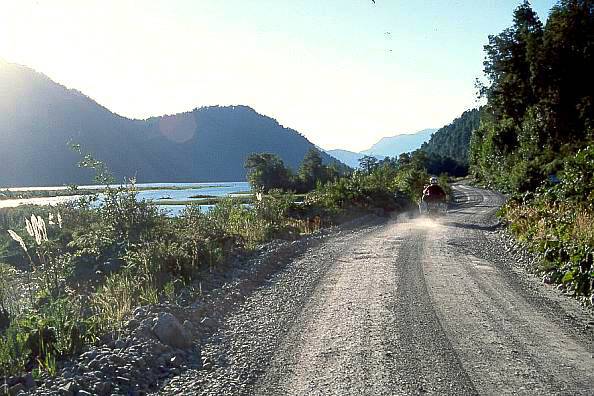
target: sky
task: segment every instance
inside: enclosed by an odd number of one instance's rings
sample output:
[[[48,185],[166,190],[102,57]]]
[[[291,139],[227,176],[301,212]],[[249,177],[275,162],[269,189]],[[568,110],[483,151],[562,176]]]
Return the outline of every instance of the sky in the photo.
[[[369,0],[13,0],[0,0],[0,58],[31,67],[65,86],[79,90],[116,113],[131,118],[144,118],[187,111],[197,107],[213,105],[249,105],[259,112],[277,119],[282,125],[295,129],[324,149],[340,148],[355,151],[365,150],[381,138],[448,124],[465,110],[478,106],[474,81],[482,76],[483,49],[489,34],[497,34],[511,24],[513,10],[522,0],[377,0],[375,5]],[[555,0],[534,0],[530,3],[544,22]]]

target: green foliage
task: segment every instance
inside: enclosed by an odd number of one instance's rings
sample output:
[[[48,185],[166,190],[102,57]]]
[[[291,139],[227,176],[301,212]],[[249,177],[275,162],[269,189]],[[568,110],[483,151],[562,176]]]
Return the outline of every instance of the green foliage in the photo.
[[[498,35],[489,37],[489,43],[486,47],[485,72],[488,82],[481,90],[488,102],[481,115],[480,127],[472,134],[469,155],[471,173],[485,184],[512,193],[514,197],[501,212],[511,222],[510,229],[533,250],[542,254],[545,262],[542,269],[553,282],[563,283],[577,295],[589,295],[592,291],[592,252],[594,248],[594,237],[592,232],[594,188],[593,174],[594,170],[594,79],[590,78],[594,65],[594,9],[590,0],[561,0],[554,6],[544,27],[526,1],[514,11],[513,25]]]
[[[447,173],[451,175],[462,176],[467,174],[468,170],[468,153],[472,132],[478,128],[480,123],[480,109],[473,109],[464,112],[461,116],[455,119],[452,123],[441,128],[434,133],[429,141],[423,144],[420,149],[427,153],[431,163],[427,165],[429,172],[434,174]]]
[[[20,307],[18,303],[18,292],[19,288],[17,276],[17,272],[13,267],[3,263],[0,263],[0,329],[6,328],[10,321],[10,317],[20,313]]]
[[[316,189],[305,196],[303,204],[297,202],[300,197],[280,189],[269,188],[265,194],[258,192],[252,204],[246,204],[240,199],[229,198],[219,201],[209,212],[202,212],[199,206],[188,206],[178,218],[167,217],[149,202],[139,201],[135,184],[115,188],[108,185],[100,194],[85,197],[76,202],[62,205],[49,212],[42,208],[16,209],[12,212],[4,212],[0,220],[25,237],[22,242],[4,239],[7,250],[19,252],[23,271],[20,277],[28,287],[30,302],[26,303],[22,294],[12,302],[13,293],[11,276],[16,272],[11,267],[0,266],[0,362],[3,374],[15,374],[34,367],[55,374],[59,360],[76,353],[106,333],[120,331],[124,319],[136,306],[175,301],[181,289],[190,290],[211,272],[226,270],[224,264],[230,255],[255,248],[259,244],[278,238],[293,239],[300,234],[314,231],[348,208],[398,210],[410,205],[410,198],[419,193],[428,175],[422,170],[425,157],[421,152],[402,157],[403,162],[390,159],[379,161],[371,172],[358,172],[340,178],[335,167],[322,165],[319,153],[311,151],[304,161],[297,178],[302,184],[316,182]],[[47,221],[47,237],[39,238],[30,237],[23,221],[32,215],[41,216]],[[49,215],[58,211],[62,225],[50,224]],[[100,162],[88,160],[92,166],[104,169]],[[108,263],[119,263],[111,269],[106,269]]]
[[[365,209],[381,208],[387,211],[400,210],[406,208],[419,198],[422,193],[423,187],[427,182],[429,177],[424,167],[426,157],[423,152],[418,151],[410,155],[402,155],[398,160],[390,159],[369,161],[369,166],[363,166],[361,171],[356,171],[349,177],[344,177],[320,187],[306,196],[305,204],[311,211],[324,215],[334,216],[352,208]]]
[[[481,125],[472,136],[469,156],[473,175],[487,184],[509,191],[532,191],[560,168],[560,159],[571,155],[591,142],[593,137],[594,105],[594,80],[586,77],[594,67],[594,13],[589,0],[561,1],[553,8],[544,28],[527,2],[519,6],[514,13],[514,25],[496,36],[491,36],[486,47],[485,73],[489,84],[482,87],[482,94],[487,98],[487,104],[481,116]]]
[[[365,172],[369,174],[370,173],[378,166],[378,160],[375,156],[366,155],[359,159],[359,168]]]
[[[267,192],[273,189],[277,189],[287,191],[296,191],[302,193],[310,191],[315,188],[317,184],[323,184],[329,181],[337,179],[344,171],[335,163],[328,165],[323,164],[321,153],[316,148],[311,148],[306,154],[298,171],[297,175],[293,175],[290,169],[286,167],[281,159],[276,155],[267,153],[251,154],[247,159],[245,165],[247,172],[247,179],[254,191]]]
[[[267,191],[274,188],[288,189],[291,184],[291,177],[289,171],[285,166],[282,160],[276,154],[264,153],[257,154],[253,153],[246,159],[245,166],[247,170],[247,178],[254,191]]]
[[[115,178],[110,170],[104,162],[93,157],[93,155],[89,153],[84,153],[80,144],[69,142],[70,149],[82,156],[82,158],[77,165],[81,168],[91,169],[95,171],[95,175],[93,181],[100,185],[104,185],[108,186],[115,182]]]
[[[402,170],[396,179],[395,184],[397,188],[405,193],[408,197],[414,201],[421,199],[423,188],[427,183],[429,176],[425,170],[412,167]]]
[[[557,199],[570,200],[587,206],[591,209],[594,208],[594,144],[580,150],[573,156],[565,158],[563,168],[559,174],[561,182],[553,188],[552,194],[556,194]]]
[[[5,330],[0,339],[0,366],[1,372],[5,375],[14,375],[19,374],[25,371],[27,366],[31,359],[31,352],[27,345],[28,334],[23,333],[17,326],[11,326]]]
[[[325,168],[322,162],[321,156],[318,150],[311,148],[304,158],[298,173],[298,177],[302,187],[300,190],[309,191],[313,189],[317,181],[324,182],[326,176]]]
[[[22,372],[25,368],[36,366],[55,375],[57,359],[80,352],[84,344],[94,340],[91,330],[93,324],[82,315],[84,304],[81,298],[68,295],[58,299],[51,299],[34,310],[24,312],[18,316],[4,332],[0,338],[0,366],[4,374],[16,374]]]
[[[594,275],[592,264],[594,249],[594,201],[590,198],[594,197],[594,147],[590,146],[565,159],[560,173],[560,182],[551,186],[544,186],[531,193],[517,196],[504,207],[502,213],[511,223],[510,229],[519,239],[524,241],[534,251],[542,254],[545,260],[541,270],[547,273],[553,282],[563,283],[574,293],[579,296],[587,296],[592,293],[592,283]]]

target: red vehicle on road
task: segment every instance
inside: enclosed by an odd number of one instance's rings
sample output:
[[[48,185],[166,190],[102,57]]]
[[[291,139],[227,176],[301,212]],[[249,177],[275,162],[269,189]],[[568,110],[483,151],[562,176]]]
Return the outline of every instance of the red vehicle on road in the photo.
[[[429,185],[424,188],[419,208],[421,214],[433,214],[442,215],[447,212],[447,195],[441,186],[439,186],[437,177],[431,177]]]

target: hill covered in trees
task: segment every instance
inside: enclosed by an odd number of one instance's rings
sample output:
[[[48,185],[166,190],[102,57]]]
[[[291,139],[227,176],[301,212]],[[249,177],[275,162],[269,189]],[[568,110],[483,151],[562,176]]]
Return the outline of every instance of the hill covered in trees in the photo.
[[[468,150],[472,131],[479,127],[480,119],[479,109],[472,109],[465,112],[451,123],[439,129],[432,135],[430,140],[422,145],[421,149],[430,155],[435,155],[450,158],[463,165],[468,166]]]
[[[135,175],[139,182],[160,182],[230,181],[245,180],[244,162],[251,153],[267,152],[278,155],[290,167],[296,170],[308,151],[315,146],[297,131],[284,127],[272,118],[259,114],[248,106],[210,107],[197,108],[190,112],[156,117],[145,120],[134,120],[119,116],[77,91],[68,89],[27,67],[0,61],[0,157],[3,163],[0,175],[0,186],[35,185],[59,185],[73,183],[89,183],[91,176],[90,172],[75,166],[81,157],[68,148],[68,141],[80,144],[84,150],[108,165],[118,179]],[[327,163],[336,161],[330,156],[322,152],[323,161]]]
[[[481,125],[472,136],[470,159],[472,173],[478,178],[496,187],[511,191],[532,191],[550,176],[557,173],[563,169],[563,160],[591,144],[594,138],[594,15],[594,6],[591,0],[562,0],[552,9],[545,26],[527,2],[515,9],[513,25],[498,35],[489,37],[489,42],[486,47],[485,74],[489,82],[481,90],[488,102],[481,118]]]
[[[594,62],[594,3],[590,0],[561,0],[552,9],[544,26],[526,1],[514,11],[513,25],[497,35],[489,37],[484,65],[487,82],[481,90],[487,102],[481,116],[480,126],[472,135],[469,156],[471,174],[484,184],[510,193],[510,199],[502,211],[514,234],[542,257],[538,270],[542,271],[544,283],[560,283],[559,288],[578,296],[586,304],[594,305],[594,230]]]

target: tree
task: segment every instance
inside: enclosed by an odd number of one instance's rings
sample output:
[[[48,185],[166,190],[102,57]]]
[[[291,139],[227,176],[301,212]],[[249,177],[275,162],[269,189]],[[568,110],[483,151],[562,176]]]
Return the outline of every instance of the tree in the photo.
[[[247,178],[253,190],[268,192],[271,189],[277,188],[282,189],[287,189],[291,187],[290,172],[285,166],[282,160],[277,155],[269,153],[253,153],[246,158],[245,167],[248,173]]]
[[[557,142],[565,143],[585,138],[594,127],[594,78],[592,72],[594,68],[594,0],[562,0],[552,9],[544,31],[542,62],[542,77],[539,91],[543,97],[542,107],[546,115],[544,125],[553,144],[558,146]]]
[[[499,35],[489,37],[489,44],[485,47],[486,55],[484,71],[489,83],[481,91],[488,101],[481,115],[480,125],[472,135],[469,155],[472,173],[485,181],[501,188],[516,191],[532,190],[546,180],[548,174],[559,171],[563,158],[586,146],[594,140],[594,79],[591,74],[594,69],[594,2],[590,0],[561,0],[553,7],[544,28],[526,1],[514,11],[514,24]]]
[[[311,148],[306,154],[299,169],[298,174],[299,180],[302,184],[304,190],[309,191],[313,189],[318,181],[323,182],[325,181],[326,172],[325,167],[322,162],[322,158],[320,153],[316,148]]]
[[[359,167],[364,171],[369,174],[370,173],[378,166],[378,160],[375,156],[366,155],[360,159],[359,160]]]

